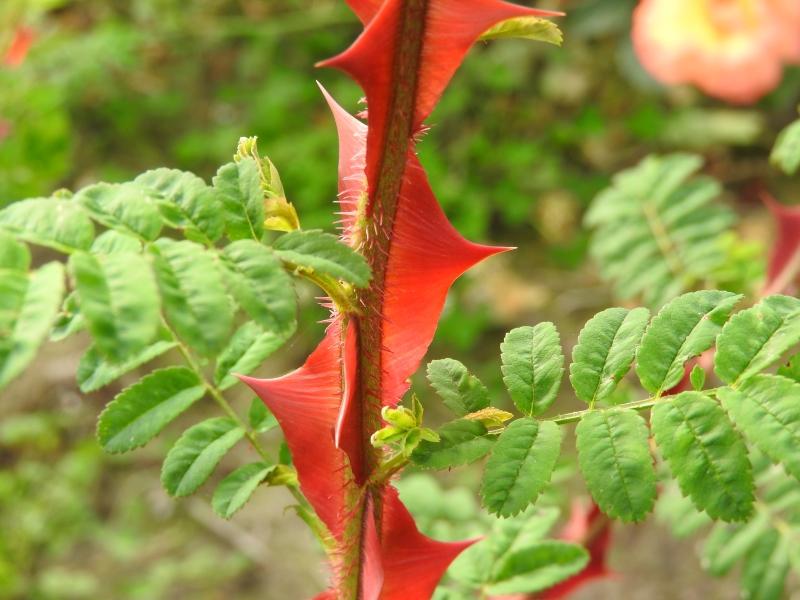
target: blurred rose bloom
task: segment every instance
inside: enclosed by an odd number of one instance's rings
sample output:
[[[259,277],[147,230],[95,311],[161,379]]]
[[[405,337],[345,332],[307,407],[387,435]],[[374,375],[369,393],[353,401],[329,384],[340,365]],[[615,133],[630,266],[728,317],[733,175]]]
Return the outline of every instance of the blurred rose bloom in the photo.
[[[644,67],[659,81],[666,84],[692,83],[709,95],[734,103],[753,103],[780,83],[784,63],[800,63],[800,0],[642,0],[634,12],[632,36],[636,52]]]

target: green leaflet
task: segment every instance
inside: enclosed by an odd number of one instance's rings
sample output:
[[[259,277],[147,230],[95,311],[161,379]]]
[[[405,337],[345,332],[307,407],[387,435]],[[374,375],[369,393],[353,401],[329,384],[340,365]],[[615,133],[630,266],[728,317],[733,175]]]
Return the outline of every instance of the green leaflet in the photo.
[[[277,420],[260,398],[254,398],[251,403],[248,413],[248,423],[251,429],[257,433],[264,433],[278,426]]]
[[[764,512],[757,512],[751,520],[743,524],[729,525],[719,523],[713,528],[704,545],[702,553],[703,567],[715,576],[721,576],[729,572],[736,562],[746,555],[753,545],[770,529],[769,518]]]
[[[99,183],[80,190],[73,198],[71,202],[78,202],[98,222],[112,229],[121,229],[149,241],[156,240],[162,228],[162,219],[157,206],[146,189],[133,183],[115,184]]]
[[[529,416],[540,414],[548,408],[556,398],[561,381],[564,361],[558,332],[552,323],[544,322],[532,327],[522,327],[514,329],[507,333],[501,347],[501,353],[503,380],[517,408],[523,413]]]
[[[192,173],[166,168],[160,168],[140,174],[133,182],[157,194],[159,200],[160,210],[163,220],[172,227],[181,228],[188,239],[209,245],[221,237],[224,229],[223,207],[216,190],[207,186],[203,180]]]
[[[251,158],[242,160],[224,165],[218,171],[212,182],[225,208],[225,224],[227,236],[232,240],[247,239],[261,240],[264,230],[263,225],[265,217],[264,204],[264,193],[261,187],[259,169],[255,160]]]
[[[691,177],[702,166],[702,157],[684,154],[672,154],[665,156],[648,156],[636,166],[614,175],[612,186],[604,190],[594,199],[586,217],[586,224],[594,229],[590,244],[590,253],[599,264],[603,277],[613,282],[618,296],[623,299],[641,296],[648,306],[659,306],[704,279],[725,260],[723,248],[719,243],[719,236],[729,229],[734,219],[733,212],[715,201],[723,189],[715,180],[700,176]]]
[[[788,542],[779,532],[773,529],[768,532],[758,540],[747,555],[742,573],[741,584],[743,592],[743,597],[754,600],[779,600],[784,597],[784,588],[790,565]]]
[[[244,506],[258,487],[277,466],[258,462],[242,466],[231,473],[222,480],[215,491],[212,500],[212,507],[216,514],[225,519],[229,519]]]
[[[215,384],[222,390],[228,389],[239,381],[232,373],[247,375],[262,364],[264,360],[285,343],[285,337],[277,335],[270,331],[264,331],[256,322],[248,321],[239,328],[231,338],[228,345],[220,354],[217,359],[214,377]]]
[[[644,419],[632,409],[612,409],[591,411],[583,417],[576,428],[579,466],[592,496],[602,511],[613,518],[618,518],[626,522],[642,520],[652,508],[656,495],[656,480],[648,445],[648,430]]]
[[[99,417],[97,428],[97,438],[105,451],[111,453],[123,453],[145,445],[156,436],[171,422],[205,394],[205,387],[192,371],[184,367],[171,367],[154,371],[120,393],[106,407]]]
[[[558,425],[551,421],[537,421],[531,418],[521,418],[512,422],[499,437],[493,448],[484,473],[481,490],[481,496],[484,504],[490,512],[504,517],[516,515],[535,500],[548,483],[559,455],[562,433]]]
[[[777,374],[786,377],[795,381],[800,382],[800,354],[796,354],[791,357],[787,363],[778,368]]]
[[[614,390],[619,382],[629,370],[649,318],[649,312],[645,307],[629,310],[622,308],[610,308],[599,313],[587,322],[579,335],[577,344],[573,350],[570,372],[570,380],[578,398],[591,405],[608,397]]]
[[[501,560],[494,570],[492,584],[487,588],[490,595],[499,595],[536,592],[547,588],[581,571],[589,561],[589,553],[579,545],[553,540],[548,540],[509,554]]]
[[[85,329],[85,319],[79,312],[77,292],[73,291],[66,295],[54,324],[50,333],[49,340],[55,342],[60,341],[79,331]],[[0,298],[3,294],[0,290]]]
[[[0,212],[0,229],[4,229],[24,240],[36,244],[50,247],[67,254],[76,250],[85,250],[90,247],[95,233],[93,225],[89,217],[79,204],[68,200],[45,198],[35,198],[12,203]]]
[[[64,272],[61,263],[52,262],[27,275],[21,272],[0,270],[0,390],[21,373],[34,357],[38,348],[48,333],[57,315],[64,292]]]
[[[433,442],[426,440],[421,441],[411,456],[412,462],[419,467],[435,469],[447,469],[457,466],[469,464],[483,457],[491,450],[494,440],[487,436],[486,427],[478,421],[461,419],[444,424],[437,432],[440,438],[440,442]]]
[[[700,354],[712,346],[718,333],[727,319],[734,305],[740,300],[741,296],[727,292],[709,290],[684,294],[668,303],[652,320],[643,337],[637,356],[636,372],[644,388],[657,396],[675,386],[683,377],[684,365],[687,360]]]
[[[457,415],[462,416],[489,407],[489,398],[488,391],[481,381],[475,376],[469,373],[467,369],[463,364],[456,360],[448,358],[432,361],[428,364],[427,371],[428,380],[447,407]]]
[[[148,262],[140,254],[124,253],[96,256],[77,251],[69,259],[69,269],[77,292],[79,307],[97,348],[103,355],[116,362],[122,362],[143,349],[155,337],[160,321],[158,291]]]
[[[214,355],[224,347],[233,323],[234,310],[224,288],[220,270],[213,254],[197,244],[189,241],[176,242],[169,239],[160,239],[150,247],[155,257],[154,266],[167,319],[178,335],[202,355]]]
[[[296,303],[294,289],[291,278],[284,270],[280,261],[268,247],[251,240],[241,240],[228,245],[223,252],[224,263],[229,273],[228,281],[231,292],[244,309],[252,318],[266,329],[286,337],[292,334],[296,326]]]
[[[91,346],[81,358],[77,367],[76,377],[80,390],[85,393],[94,392],[109,384],[125,374],[150,361],[177,346],[175,341],[168,339],[162,339],[150,345],[121,363],[112,363],[105,359],[95,346]]]
[[[763,300],[754,307],[741,311],[735,315],[726,323],[718,337],[714,365],[716,374],[726,383],[734,384],[760,372],[778,360],[790,348],[800,341],[800,301],[786,296],[773,296]],[[787,304],[795,308],[791,312],[787,310]]]
[[[213,472],[219,462],[229,450],[246,434],[233,420],[225,418],[213,418],[202,422],[185,431],[168,453],[162,467],[161,480],[164,487],[171,496],[179,497],[192,494],[204,483]]]
[[[675,537],[681,539],[692,535],[700,529],[712,522],[710,517],[706,513],[697,510],[690,499],[684,496],[676,482],[669,480],[660,491],[658,500],[655,506],[655,514],[658,521],[668,526]]]
[[[771,153],[770,158],[771,163],[788,175],[794,175],[800,167],[800,120],[796,120],[781,131],[777,138]]]
[[[30,253],[25,244],[19,242],[11,235],[5,232],[0,229],[0,270],[9,270],[14,271],[27,272],[30,266],[31,258]]]
[[[133,253],[140,253],[142,249],[142,243],[136,238],[131,235],[112,230],[107,230],[97,237],[92,244],[90,251],[93,254],[114,254],[122,252]]]
[[[358,287],[365,287],[372,277],[369,268],[363,256],[341,242],[336,236],[317,230],[297,230],[285,234],[279,238],[274,245],[275,250],[283,260],[296,266],[339,279]]]
[[[563,42],[563,35],[555,22],[549,20],[535,17],[517,17],[502,21],[485,32],[480,36],[479,40],[484,41],[511,38],[519,38],[549,43],[560,47]]]
[[[789,473],[800,480],[800,454],[797,450],[800,445],[800,383],[778,375],[757,375],[745,381],[738,389],[724,388],[719,390],[718,395],[725,409],[737,427],[746,437],[775,462],[780,462]]]
[[[714,400],[699,392],[683,392],[673,399],[663,400],[654,406],[651,418],[651,424],[656,441],[669,465],[673,476],[677,479],[684,494],[689,496],[698,510],[705,510],[712,518],[733,521],[745,520],[752,514],[754,498],[752,468],[748,459],[746,446],[729,421],[724,411]]]

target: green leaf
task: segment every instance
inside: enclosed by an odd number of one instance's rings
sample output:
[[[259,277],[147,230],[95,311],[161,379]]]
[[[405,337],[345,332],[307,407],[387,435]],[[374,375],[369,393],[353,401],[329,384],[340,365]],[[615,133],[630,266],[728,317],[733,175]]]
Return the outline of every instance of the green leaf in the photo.
[[[444,424],[437,432],[440,438],[440,442],[421,441],[411,456],[412,460],[418,467],[436,469],[447,469],[457,466],[469,464],[483,457],[491,450],[494,440],[487,436],[486,426],[477,421],[461,419]]]
[[[88,215],[77,203],[67,200],[44,198],[35,198],[12,203],[0,212],[0,227],[28,242],[53,248],[61,252],[68,253],[77,250],[86,250],[91,246],[94,235],[94,227]]]
[[[744,381],[739,389],[725,388],[719,390],[718,395],[725,409],[738,429],[765,454],[775,462],[780,462],[789,473],[800,480],[800,454],[797,450],[800,445],[800,383],[777,375],[758,375]]]
[[[531,593],[546,589],[581,571],[589,562],[589,553],[579,545],[555,540],[547,540],[508,554],[495,565],[492,575],[492,582],[487,591],[492,596],[499,595]]]
[[[162,168],[146,172],[136,178],[133,182],[158,194],[159,195],[162,217],[170,226],[183,229],[187,238],[208,245],[220,238],[224,229],[223,207],[216,190],[207,186],[205,182],[194,174],[173,169]]]
[[[769,516],[763,512],[757,512],[751,520],[743,524],[728,525],[720,523],[715,526],[711,533],[707,538],[702,551],[702,560],[704,568],[713,575],[718,577],[727,574],[735,563],[746,555],[757,541],[763,537],[770,529]]]
[[[78,303],[97,348],[103,355],[116,362],[122,362],[141,350],[153,340],[159,327],[160,319],[158,291],[149,264],[141,255],[128,253],[95,256],[82,252],[76,252],[70,257],[69,268],[78,296]]]
[[[26,245],[18,241],[10,234],[0,230],[0,270],[9,270],[14,271],[27,272],[30,266],[31,260],[30,253]]]
[[[771,153],[770,158],[771,163],[788,175],[794,175],[800,167],[800,120],[796,120],[781,131],[777,138]]]
[[[64,292],[64,274],[62,264],[52,261],[30,274],[14,271],[0,271],[0,390],[22,372],[34,357],[38,348],[48,333],[57,315]]]
[[[260,240],[264,232],[263,225],[265,219],[264,202],[264,193],[262,189],[258,165],[254,159],[251,158],[229,163],[220,168],[213,180],[213,185],[217,189],[225,210],[225,224],[227,235],[231,240],[248,239]]]
[[[779,532],[773,529],[759,539],[748,553],[743,567],[741,583],[743,597],[752,600],[779,600],[784,597],[785,581],[790,567],[788,543],[786,538],[781,536]]]
[[[458,361],[453,359],[440,359],[429,363],[427,369],[427,379],[449,409],[459,416],[464,416],[489,406],[489,398],[488,391],[481,381],[475,376],[469,373],[466,367]]]
[[[655,395],[659,395],[678,384],[684,374],[684,365],[686,361],[702,353],[713,345],[717,335],[728,317],[734,305],[740,300],[742,296],[726,292],[709,290],[688,293],[672,300],[653,318],[643,337],[637,356],[637,373],[644,388]]]
[[[152,360],[177,346],[177,342],[167,339],[162,339],[147,347],[121,363],[112,363],[105,359],[95,346],[91,346],[81,358],[77,367],[76,377],[80,390],[84,393],[94,392],[109,384],[125,374]]]
[[[626,522],[642,520],[651,510],[656,496],[656,480],[648,445],[648,430],[644,419],[632,409],[593,410],[583,417],[576,428],[579,465],[592,497],[603,512],[613,518],[618,518]]]
[[[224,262],[230,272],[229,283],[232,293],[247,313],[258,323],[268,330],[289,338],[296,325],[296,302],[293,284],[291,278],[284,270],[279,259],[268,247],[251,240],[241,240],[228,245],[223,252]]]
[[[162,219],[157,206],[145,188],[133,183],[115,184],[99,183],[80,190],[71,200],[80,204],[95,220],[112,229],[121,229],[149,241],[156,239],[161,231]]]
[[[795,354],[785,364],[778,368],[777,374],[786,377],[795,381],[800,382],[800,354]]]
[[[794,298],[773,296],[765,299],[753,307],[739,312],[727,322],[717,340],[717,350],[715,356],[715,372],[725,383],[734,384],[760,372],[781,358],[784,353],[800,341],[800,301]],[[795,310],[790,312],[778,304],[783,299],[785,303],[791,302]]]
[[[544,322],[532,327],[527,326],[514,329],[507,333],[501,346],[501,353],[503,380],[517,408],[527,416],[542,414],[556,399],[564,370],[563,365],[564,361],[558,332],[552,323]]]
[[[233,307],[226,293],[221,274],[213,254],[199,245],[189,241],[176,242],[168,239],[159,239],[151,248],[155,258],[154,266],[167,319],[180,337],[201,354],[214,355],[224,347],[233,323]]]
[[[317,230],[297,230],[281,236],[273,246],[283,260],[298,267],[307,269],[324,275],[328,275],[352,284],[357,287],[365,287],[371,279],[371,274],[366,261],[363,256],[343,243],[334,235]]]
[[[716,402],[704,394],[697,392],[683,392],[673,399],[663,400],[655,405],[652,412],[651,423],[655,439],[680,486],[684,494],[690,497],[697,508],[706,511],[712,518],[733,521],[745,520],[752,514],[754,501],[752,468],[748,459],[746,446],[729,421],[726,414]]]
[[[645,308],[638,308],[630,311],[623,308],[610,308],[599,313],[587,322],[579,335],[577,344],[574,348],[570,368],[570,380],[578,398],[592,405],[596,402],[606,399],[614,390],[619,382],[629,370],[649,318],[649,311]]]
[[[216,514],[225,519],[229,519],[244,506],[258,487],[277,466],[261,462],[241,466],[223,479],[215,490],[212,500],[212,507]]]
[[[279,425],[277,420],[260,398],[254,398],[251,403],[248,413],[248,422],[250,427],[257,433],[264,433]]]
[[[142,251],[142,243],[136,238],[131,235],[112,230],[107,230],[97,237],[92,244],[90,251],[93,254],[139,253]]]
[[[258,324],[250,321],[245,323],[234,333],[228,345],[220,354],[217,360],[214,378],[215,384],[222,390],[228,389],[239,381],[232,373],[247,375],[260,366],[266,358],[285,343],[285,337],[277,335],[270,331],[265,332]]]
[[[196,375],[186,367],[170,367],[154,371],[120,393],[106,407],[99,417],[97,429],[97,438],[105,451],[111,453],[123,453],[145,445],[156,436],[171,422],[205,394],[205,387]]]
[[[207,480],[226,453],[241,440],[245,433],[233,420],[225,418],[214,418],[202,422],[185,431],[169,452],[162,467],[161,480],[164,487],[171,496],[180,497],[192,494]]]
[[[692,369],[690,373],[690,383],[694,391],[700,391],[704,388],[706,376],[706,372],[699,364],[695,364]]]
[[[520,512],[536,499],[548,483],[559,455],[562,435],[559,426],[551,421],[537,421],[531,418],[521,418],[512,422],[500,436],[492,451],[484,473],[481,491],[483,502],[489,511],[500,516],[511,516]]]
[[[563,42],[563,34],[555,23],[545,19],[534,17],[517,17],[502,21],[485,32],[480,36],[479,40],[484,41],[512,38],[518,38],[549,43],[560,47]]]
[[[79,312],[77,292],[72,291],[65,297],[50,334],[49,340],[55,342],[60,341],[81,330],[85,329],[85,319]],[[0,290],[0,297],[3,295]]]

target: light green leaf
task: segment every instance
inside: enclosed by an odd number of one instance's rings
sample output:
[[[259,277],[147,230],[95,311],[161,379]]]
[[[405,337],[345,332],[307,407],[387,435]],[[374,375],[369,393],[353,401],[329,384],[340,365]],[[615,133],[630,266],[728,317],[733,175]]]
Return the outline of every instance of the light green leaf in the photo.
[[[49,337],[50,341],[56,342],[65,339],[81,330],[85,329],[85,319],[79,312],[77,292],[72,291],[65,297],[57,317],[54,323]],[[0,298],[3,294],[0,290]]]
[[[0,230],[0,270],[7,270],[25,272],[29,269],[31,261],[30,253],[26,245],[18,241],[10,234]]]
[[[77,251],[70,257],[69,268],[78,297],[80,312],[84,317],[97,348],[103,355],[116,362],[124,361],[141,350],[153,340],[159,327],[160,320],[158,291],[149,264],[141,255],[129,253],[96,256]]]
[[[217,189],[225,210],[225,224],[227,235],[231,240],[248,239],[260,240],[264,232],[263,225],[265,219],[264,202],[264,193],[262,189],[258,165],[254,159],[250,158],[236,162],[228,163],[220,168],[213,180],[213,185]]]
[[[51,262],[29,274],[16,271],[0,271],[0,390],[21,373],[34,357],[37,350],[49,331],[57,315],[64,292],[64,273],[62,265],[56,262]]]
[[[47,246],[62,252],[69,253],[75,250],[85,250],[90,247],[94,236],[94,227],[87,213],[77,203],[67,200],[44,198],[35,198],[12,203],[0,212],[0,227],[24,240],[39,245]]]
[[[230,340],[228,345],[220,354],[217,360],[214,378],[215,383],[220,389],[225,390],[236,384],[238,380],[232,373],[247,375],[260,366],[266,358],[285,343],[285,337],[277,335],[270,331],[265,331],[256,323],[250,321],[243,324],[234,334]]]
[[[142,243],[136,238],[131,235],[119,232],[115,230],[107,230],[97,237],[91,245],[90,252],[94,254],[114,254],[122,252],[133,253],[138,253],[142,251]]]
[[[229,273],[228,282],[232,293],[244,309],[252,318],[266,329],[287,338],[292,334],[296,326],[296,302],[293,284],[291,278],[284,270],[279,259],[268,247],[251,240],[240,240],[226,247],[223,254],[224,263]]]
[[[161,168],[145,172],[136,178],[135,183],[159,195],[162,217],[170,226],[183,229],[187,238],[208,245],[221,237],[224,227],[223,205],[218,196],[217,191],[207,185],[202,179],[191,173],[165,168]]]
[[[777,138],[771,153],[770,158],[771,163],[788,175],[794,175],[800,167],[800,120],[796,120],[781,131]]]
[[[125,374],[150,361],[177,346],[177,343],[169,339],[163,339],[158,341],[121,363],[112,363],[105,359],[95,346],[91,346],[81,358],[77,367],[76,377],[80,390],[85,393],[94,392],[109,384]]]
[[[223,479],[215,490],[212,500],[212,507],[216,514],[225,519],[229,519],[244,506],[258,487],[277,466],[261,462],[241,466]]]
[[[706,376],[706,373],[702,366],[695,364],[690,372],[690,383],[692,387],[695,391],[700,391],[704,388]]]
[[[777,369],[777,374],[786,377],[795,381],[800,382],[800,354],[795,354],[784,364]]]
[[[763,512],[757,512],[751,520],[745,523],[731,525],[720,523],[713,528],[711,533],[707,538],[702,551],[702,559],[703,567],[713,575],[718,577],[728,573],[735,563],[746,555],[757,541],[763,537],[771,528],[768,515]]]
[[[283,260],[293,265],[336,278],[352,284],[357,287],[365,287],[369,282],[371,278],[370,270],[363,256],[341,242],[336,236],[317,230],[297,230],[281,236],[273,246]]]
[[[779,600],[785,597],[784,592],[785,583],[790,564],[788,542],[786,538],[777,531],[773,529],[761,537],[747,554],[745,561],[741,579],[742,597],[751,600]]]
[[[429,363],[427,369],[427,378],[430,383],[447,407],[457,415],[461,417],[489,406],[488,390],[477,377],[469,373],[466,367],[458,361],[453,359],[440,359]]]
[[[596,402],[606,399],[629,370],[649,318],[649,311],[645,308],[637,308],[629,311],[623,308],[610,308],[599,313],[587,322],[578,337],[578,343],[573,350],[570,372],[570,380],[578,398],[592,405]]]
[[[445,424],[436,431],[440,438],[439,442],[422,440],[412,454],[411,459],[416,466],[433,469],[447,469],[457,466],[469,464],[483,457],[491,450],[494,440],[487,435],[487,431],[484,425],[477,421],[460,419]]]
[[[554,22],[536,17],[515,17],[501,22],[489,29],[480,36],[479,40],[484,41],[511,38],[518,38],[549,43],[560,47],[563,42],[563,34]]]
[[[564,370],[563,365],[564,361],[558,332],[552,323],[544,322],[532,327],[527,326],[514,329],[507,333],[501,346],[501,353],[503,380],[517,408],[527,416],[542,414],[556,399]]]
[[[490,512],[501,516],[511,516],[518,513],[534,502],[548,483],[560,452],[562,434],[558,425],[551,421],[537,421],[531,418],[521,418],[512,422],[500,436],[492,451],[484,473],[481,490],[481,496],[484,504]]]
[[[713,518],[728,521],[739,521],[749,518],[753,510],[753,475],[745,444],[733,427],[719,404],[704,394],[697,392],[683,392],[673,399],[666,399],[656,404],[652,411],[651,424],[655,438],[673,475],[677,479],[684,494],[690,497],[697,508],[705,511]]]
[[[250,427],[257,433],[264,433],[279,425],[277,420],[260,398],[254,398],[251,403],[248,413],[248,422]]]
[[[120,392],[106,407],[99,417],[97,428],[97,438],[105,451],[111,453],[123,453],[145,445],[156,436],[171,422],[205,394],[205,388],[197,376],[186,367],[170,367],[152,372],[133,385]]]
[[[739,389],[725,388],[719,390],[718,395],[725,409],[738,429],[754,444],[773,461],[782,463],[785,469],[796,478],[800,479],[800,454],[797,449],[800,445],[800,383],[778,375],[758,375],[744,381]]]
[[[99,183],[80,190],[73,198],[71,202],[77,202],[98,222],[112,229],[121,229],[149,241],[156,239],[161,231],[162,219],[157,206],[146,189],[133,183],[115,184]]]
[[[734,384],[760,372],[781,358],[784,353],[800,341],[800,301],[794,298],[773,296],[763,300],[753,307],[739,312],[726,323],[717,340],[717,350],[715,356],[715,372],[725,383]],[[785,305],[791,303],[794,307],[794,311],[788,312]]]
[[[167,319],[180,337],[202,355],[214,355],[224,347],[233,323],[234,310],[225,289],[217,262],[213,254],[199,245],[189,241],[176,242],[168,239],[159,239],[151,248],[155,258],[154,265]]]
[[[651,510],[656,496],[656,480],[648,445],[649,433],[644,419],[632,409],[613,408],[606,410],[597,410],[590,412],[582,418],[576,429],[579,466],[592,496],[602,511],[613,518],[618,518],[626,522],[642,520]]]
[[[170,495],[180,497],[192,494],[207,480],[226,453],[241,440],[245,433],[233,420],[225,418],[214,418],[202,422],[185,431],[169,452],[163,464],[161,475],[162,484]]]
[[[702,353],[713,345],[717,335],[728,317],[734,305],[740,300],[741,296],[727,292],[708,290],[684,294],[668,303],[652,320],[643,337],[637,356],[637,373],[644,388],[653,394],[659,395],[676,385],[683,378],[685,361]]]
[[[547,540],[506,555],[493,567],[492,582],[488,589],[488,593],[493,596],[512,594],[534,593],[552,586],[581,571],[589,561],[589,553],[579,545],[553,540]]]

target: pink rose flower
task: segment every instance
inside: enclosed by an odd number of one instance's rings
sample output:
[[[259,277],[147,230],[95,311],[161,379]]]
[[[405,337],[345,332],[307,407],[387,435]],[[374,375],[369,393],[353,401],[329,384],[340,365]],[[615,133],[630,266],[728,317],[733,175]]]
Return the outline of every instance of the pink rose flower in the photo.
[[[643,66],[659,81],[665,84],[693,84],[709,95],[734,103],[744,104],[754,102],[779,84],[784,64],[800,62],[800,0],[642,0],[634,11],[632,35],[635,50]]]

